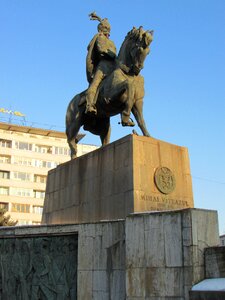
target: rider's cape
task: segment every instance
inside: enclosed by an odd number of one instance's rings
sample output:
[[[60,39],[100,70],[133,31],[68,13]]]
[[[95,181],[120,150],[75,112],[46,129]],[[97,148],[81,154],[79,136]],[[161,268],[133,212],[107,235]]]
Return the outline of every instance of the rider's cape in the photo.
[[[88,51],[88,53],[86,59],[86,71],[87,79],[89,83],[92,81],[95,71],[95,69],[98,63],[94,48],[95,44],[96,41],[99,35],[99,33],[97,33],[92,39],[89,44],[87,49]]]

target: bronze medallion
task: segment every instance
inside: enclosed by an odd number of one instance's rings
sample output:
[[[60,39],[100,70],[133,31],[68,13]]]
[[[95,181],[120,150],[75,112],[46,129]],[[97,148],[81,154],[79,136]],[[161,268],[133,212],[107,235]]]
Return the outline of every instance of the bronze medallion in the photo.
[[[156,186],[161,193],[167,194],[171,193],[175,188],[176,184],[175,176],[174,175],[170,169],[166,167],[158,167],[155,172],[154,177],[155,182]]]

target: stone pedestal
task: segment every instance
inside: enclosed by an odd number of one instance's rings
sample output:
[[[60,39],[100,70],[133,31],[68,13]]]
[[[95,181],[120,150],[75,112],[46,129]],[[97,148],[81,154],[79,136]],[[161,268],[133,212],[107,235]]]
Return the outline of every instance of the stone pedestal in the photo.
[[[38,296],[39,290],[47,299],[63,299],[67,297],[80,300],[98,299],[129,300],[137,299],[142,300],[189,300],[189,293],[193,285],[204,279],[206,274],[210,276],[218,276],[218,270],[211,267],[217,260],[220,274],[224,274],[223,265],[224,251],[206,250],[206,260],[210,268],[205,268],[204,253],[205,248],[219,245],[218,222],[216,211],[194,209],[189,161],[187,149],[150,138],[130,135],[122,139],[90,153],[61,165],[49,172],[47,186],[43,217],[41,226],[0,228],[0,259],[1,263],[0,278],[16,278],[19,287],[15,293],[18,299],[28,299],[31,295]],[[2,280],[0,297],[7,299],[14,295],[14,285],[8,286],[8,280]],[[36,278],[36,274],[43,274],[42,266],[47,263],[48,268],[45,280],[41,275]],[[190,299],[198,299],[196,294],[191,292]],[[26,275],[32,265],[32,277]]]
[[[51,224],[95,222],[102,220],[111,220],[124,219],[128,214],[136,212],[153,211],[173,210],[193,207],[192,181],[191,180],[190,168],[187,148],[174,145],[151,138],[134,135],[129,135],[106,146],[73,160],[63,164],[54,169],[49,172],[48,176],[42,224]]]

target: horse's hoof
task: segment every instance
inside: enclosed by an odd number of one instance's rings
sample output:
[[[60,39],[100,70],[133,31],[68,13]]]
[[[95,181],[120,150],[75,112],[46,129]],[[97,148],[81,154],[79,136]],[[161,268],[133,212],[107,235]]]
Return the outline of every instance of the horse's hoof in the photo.
[[[138,136],[138,134],[133,128],[132,133]]]

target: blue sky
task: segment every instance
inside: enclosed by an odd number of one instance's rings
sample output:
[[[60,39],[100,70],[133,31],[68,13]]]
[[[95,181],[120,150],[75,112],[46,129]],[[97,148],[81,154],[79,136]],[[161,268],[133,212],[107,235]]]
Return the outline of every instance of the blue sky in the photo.
[[[220,233],[225,233],[225,91],[225,0],[156,0],[123,1],[91,0],[76,1],[72,0],[0,0],[0,107],[25,113],[27,125],[64,130],[65,113],[68,103],[73,96],[87,88],[85,66],[86,48],[91,38],[96,32],[97,22],[89,20],[88,14],[95,10],[102,18],[107,17],[112,27],[111,38],[115,43],[118,50],[127,32],[133,27],[142,25],[145,29],[154,30],[154,40],[151,45],[151,52],[145,62],[145,67],[142,73],[145,79],[144,117],[151,135],[155,138],[179,145],[188,147],[192,172],[195,207],[218,210],[220,227]],[[131,133],[131,129],[118,126],[119,116],[112,118],[112,141]],[[82,142],[100,145],[99,139],[88,133]],[[6,121],[8,116],[0,113],[0,121]],[[135,127],[136,131],[140,133],[139,129]]]

